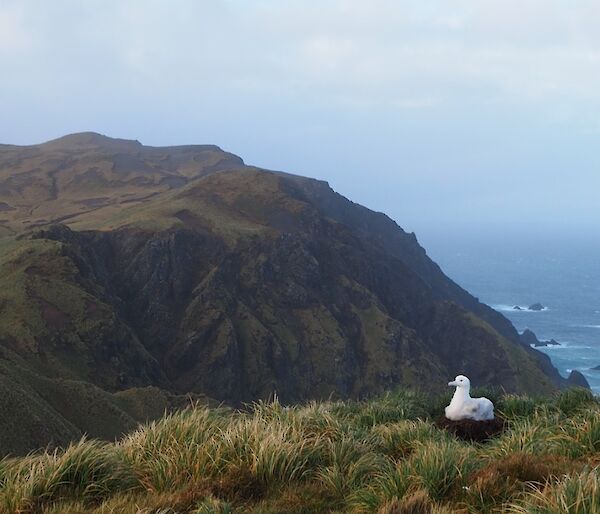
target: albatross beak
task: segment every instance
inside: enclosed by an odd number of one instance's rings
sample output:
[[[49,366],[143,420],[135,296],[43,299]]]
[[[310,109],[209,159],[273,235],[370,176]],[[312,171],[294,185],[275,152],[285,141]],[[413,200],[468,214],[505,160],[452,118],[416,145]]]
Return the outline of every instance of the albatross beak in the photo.
[[[455,386],[459,385],[454,381],[452,381],[448,383],[448,386]]]

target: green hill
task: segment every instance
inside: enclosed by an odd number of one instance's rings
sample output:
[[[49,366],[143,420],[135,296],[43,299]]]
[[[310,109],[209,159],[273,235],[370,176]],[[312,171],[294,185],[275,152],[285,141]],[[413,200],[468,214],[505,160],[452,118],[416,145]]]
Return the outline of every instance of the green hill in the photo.
[[[0,454],[21,453],[49,444],[62,444],[85,433],[111,439],[132,428],[139,419],[151,419],[184,402],[187,394],[233,405],[278,395],[283,403],[320,399],[364,398],[401,386],[428,391],[439,389],[460,371],[476,382],[517,393],[549,394],[566,384],[545,355],[523,344],[509,321],[449,280],[410,234],[385,215],[364,208],[335,193],[325,182],[246,166],[241,159],[214,146],[148,147],[138,143],[85,132],[27,148],[0,144],[0,385],[6,393],[0,427]]]

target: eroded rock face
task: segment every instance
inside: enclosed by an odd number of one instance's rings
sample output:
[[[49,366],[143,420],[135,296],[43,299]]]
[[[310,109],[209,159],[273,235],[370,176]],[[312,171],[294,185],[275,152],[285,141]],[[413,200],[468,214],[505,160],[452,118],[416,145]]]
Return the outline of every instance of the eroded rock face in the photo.
[[[383,214],[370,211],[335,193],[325,182],[245,166],[240,159],[212,146],[149,148],[135,141],[115,140],[92,134],[82,134],[34,147],[5,147],[0,156],[0,182],[25,200],[13,207],[15,194],[0,198],[5,228],[19,234],[4,252],[0,285],[15,292],[10,298],[0,295],[6,322],[0,328],[0,347],[7,362],[18,361],[39,373],[89,382],[109,391],[153,385],[178,394],[192,391],[233,403],[265,398],[276,392],[283,401],[368,395],[399,386],[433,389],[460,370],[479,384],[501,386],[510,391],[544,392],[564,383],[546,356],[522,344],[511,322],[448,279],[411,234]],[[28,219],[27,200],[39,207],[34,218]],[[31,225],[44,225],[35,231],[22,229]],[[6,166],[19,164],[12,173]]]
[[[271,396],[275,391],[284,402],[313,398],[365,396],[401,385],[414,387],[443,382],[450,370],[461,369],[482,384],[497,384],[514,391],[526,389],[515,369],[516,359],[530,360],[527,350],[515,344],[463,306],[442,296],[403,263],[374,245],[367,244],[349,228],[324,218],[310,221],[309,229],[244,240],[231,247],[213,234],[181,227],[152,233],[128,229],[111,232],[75,232],[59,227],[35,235],[62,243],[62,252],[77,268],[74,281],[97,298],[96,304],[109,306],[118,326],[122,324],[151,359],[147,365],[132,353],[121,344],[105,347],[101,358],[93,354],[96,363],[111,362],[120,381],[130,375],[118,366],[129,366],[131,375],[146,375],[146,382],[180,392],[194,391],[235,404]],[[114,390],[119,384],[104,381],[105,374],[84,377]],[[543,388],[551,383],[538,371]]]

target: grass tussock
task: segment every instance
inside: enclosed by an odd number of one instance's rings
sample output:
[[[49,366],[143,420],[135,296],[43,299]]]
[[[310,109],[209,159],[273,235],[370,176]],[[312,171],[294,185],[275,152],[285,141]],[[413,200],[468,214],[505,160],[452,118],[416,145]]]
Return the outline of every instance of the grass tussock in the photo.
[[[285,406],[277,402],[258,402],[241,411],[195,406],[141,427],[114,444],[83,439],[61,450],[40,452],[21,458],[0,460],[0,512],[8,514],[124,513],[141,514],[210,513],[287,514],[332,513],[376,513],[381,514],[475,512],[553,513],[563,512],[600,513],[600,485],[597,467],[600,461],[600,405],[588,391],[570,390],[549,398],[534,399],[513,395],[493,397],[505,421],[505,431],[483,443],[465,442],[436,424],[442,412],[436,407],[444,401],[402,391],[365,402],[315,402],[298,406]]]
[[[585,470],[583,472],[567,475],[556,481],[547,483],[542,487],[534,487],[521,501],[510,506],[509,512],[513,513],[534,514],[553,514],[562,512],[572,514],[597,514],[600,510],[600,477],[597,470]]]

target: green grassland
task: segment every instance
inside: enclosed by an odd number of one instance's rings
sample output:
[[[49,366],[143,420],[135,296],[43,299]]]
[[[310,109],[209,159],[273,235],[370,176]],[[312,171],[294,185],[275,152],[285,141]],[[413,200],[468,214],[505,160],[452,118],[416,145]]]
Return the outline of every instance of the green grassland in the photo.
[[[467,513],[490,512],[534,513],[600,513],[600,477],[596,471],[600,461],[600,403],[588,390],[570,389],[544,399],[484,392],[495,401],[497,411],[506,419],[506,431],[484,444],[461,441],[435,424],[450,396],[427,397],[402,390],[362,402],[319,402],[287,407],[275,401],[256,403],[240,410],[195,406],[142,426],[113,444],[85,438],[63,449],[32,454],[26,457],[0,460],[0,509],[7,513],[263,513]]]

